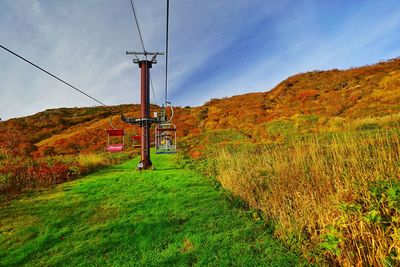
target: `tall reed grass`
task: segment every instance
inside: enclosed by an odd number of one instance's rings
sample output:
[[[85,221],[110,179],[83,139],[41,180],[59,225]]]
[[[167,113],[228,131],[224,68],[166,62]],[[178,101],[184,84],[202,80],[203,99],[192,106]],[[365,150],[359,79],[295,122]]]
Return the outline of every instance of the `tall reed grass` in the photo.
[[[84,169],[87,171],[85,172],[90,172],[96,169],[109,165],[109,160],[104,155],[100,154],[80,154],[76,159],[78,164]]]
[[[275,235],[285,241],[288,245],[304,254],[312,262],[346,265],[391,266],[400,264],[400,134],[397,130],[353,132],[309,136],[288,143],[265,146],[254,146],[223,147],[215,150],[212,158],[213,164],[209,164],[210,171],[216,174],[222,185],[247,202],[253,207],[262,211],[275,225]]]

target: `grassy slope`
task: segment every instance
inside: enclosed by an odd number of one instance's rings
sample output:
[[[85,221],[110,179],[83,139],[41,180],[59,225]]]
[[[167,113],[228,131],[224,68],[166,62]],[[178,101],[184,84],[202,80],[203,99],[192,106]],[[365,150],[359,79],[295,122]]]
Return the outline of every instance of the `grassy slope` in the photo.
[[[251,218],[251,212],[237,209],[230,204],[222,191],[213,187],[211,183],[194,172],[186,169],[182,169],[168,156],[155,156],[154,161],[158,167],[156,171],[148,171],[143,173],[133,172],[134,162],[132,161],[103,170],[79,180],[66,183],[44,193],[38,193],[15,200],[2,207],[0,214],[0,266],[18,265],[97,265],[101,266],[136,265],[154,266],[167,265],[209,265],[284,266],[296,264],[299,260],[297,256],[289,252],[271,238],[262,223]]]

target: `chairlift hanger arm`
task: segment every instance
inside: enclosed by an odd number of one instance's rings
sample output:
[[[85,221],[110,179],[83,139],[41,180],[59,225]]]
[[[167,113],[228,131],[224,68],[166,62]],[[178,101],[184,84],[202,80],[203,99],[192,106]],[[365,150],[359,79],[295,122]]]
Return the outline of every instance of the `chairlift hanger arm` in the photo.
[[[138,56],[141,55],[143,56],[144,55],[146,60],[147,60],[147,56],[153,56],[151,60],[149,61],[155,64],[157,63],[156,57],[159,55],[164,55],[164,52],[146,52],[148,51],[140,52],[130,51],[126,51],[126,54],[129,55],[134,55],[135,57],[135,59],[133,59],[133,63],[137,64],[141,61]]]

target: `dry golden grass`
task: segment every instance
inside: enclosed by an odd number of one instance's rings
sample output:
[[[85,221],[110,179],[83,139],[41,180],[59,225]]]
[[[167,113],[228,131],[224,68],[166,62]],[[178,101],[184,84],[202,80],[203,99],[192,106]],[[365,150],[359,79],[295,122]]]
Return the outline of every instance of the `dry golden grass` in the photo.
[[[344,133],[325,136],[317,135],[301,141],[293,141],[289,144],[271,146],[262,148],[253,146],[237,149],[222,148],[215,156],[218,178],[222,185],[246,201],[253,207],[261,210],[275,225],[275,234],[290,246],[303,252],[311,261],[320,260],[323,254],[325,262],[349,266],[360,264],[371,266],[393,265],[400,264],[400,142],[399,132],[391,131],[364,131],[360,133]]]
[[[394,127],[399,127],[400,125],[400,113],[395,113],[397,114],[393,114],[380,117],[373,117],[359,118],[352,121],[346,125],[348,129],[354,130],[371,127],[379,128],[383,128],[385,127],[389,128]]]
[[[92,153],[88,154],[81,154],[78,156],[78,160],[77,160],[80,166],[81,166],[88,170],[92,170],[102,166],[106,166],[107,164],[108,159],[103,155],[101,154],[95,154]]]

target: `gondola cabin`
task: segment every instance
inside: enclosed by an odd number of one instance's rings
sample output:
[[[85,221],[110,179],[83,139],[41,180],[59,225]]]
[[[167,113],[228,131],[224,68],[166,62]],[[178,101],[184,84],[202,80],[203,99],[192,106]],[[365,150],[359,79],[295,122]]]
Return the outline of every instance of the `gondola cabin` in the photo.
[[[110,152],[116,152],[123,151],[124,149],[125,141],[124,134],[124,130],[122,129],[109,129],[111,130],[107,130],[108,137],[107,146],[106,150]],[[118,142],[113,142],[113,141],[118,138],[120,141]]]
[[[155,148],[156,154],[174,154],[177,152],[176,139],[176,126],[173,124],[165,123],[167,124],[157,124],[155,128]]]

